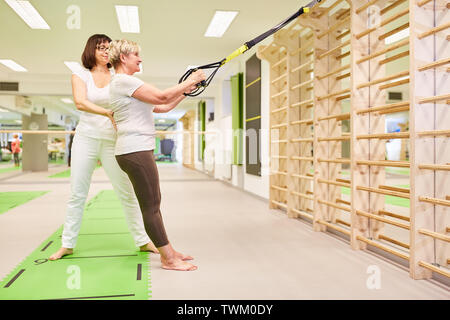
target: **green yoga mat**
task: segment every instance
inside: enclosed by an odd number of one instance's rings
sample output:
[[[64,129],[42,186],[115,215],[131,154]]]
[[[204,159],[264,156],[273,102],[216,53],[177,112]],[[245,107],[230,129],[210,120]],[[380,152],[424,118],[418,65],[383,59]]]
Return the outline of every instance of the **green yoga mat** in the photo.
[[[52,175],[48,177],[50,178],[70,178],[71,173],[71,169],[69,167],[69,169],[62,171],[58,173]],[[97,165],[95,169],[93,170],[95,170],[101,167],[101,165]]]
[[[48,238],[7,276],[0,283],[0,299],[68,299],[79,300],[83,299],[96,300],[148,300],[151,296],[149,270],[149,253],[140,251],[135,245],[132,237],[128,230],[124,215],[119,201],[112,190],[104,190],[88,203],[86,207],[80,232],[74,254],[55,261],[49,261],[48,257],[60,248],[63,226]]]
[[[67,170],[54,174],[48,177],[51,178],[70,178],[71,171],[72,170],[68,169]]]
[[[0,174],[3,173],[5,173],[19,170],[21,169],[21,165],[20,167],[8,167],[0,168]]]
[[[31,191],[27,192],[0,192],[0,214],[4,213],[11,209],[23,204],[47,193],[49,191]]]

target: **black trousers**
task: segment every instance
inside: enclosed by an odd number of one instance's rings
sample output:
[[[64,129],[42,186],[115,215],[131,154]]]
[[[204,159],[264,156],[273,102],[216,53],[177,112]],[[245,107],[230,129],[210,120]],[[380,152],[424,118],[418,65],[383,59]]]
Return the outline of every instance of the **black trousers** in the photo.
[[[142,151],[116,156],[116,159],[121,169],[126,172],[132,184],[142,212],[145,229],[148,235],[156,247],[162,247],[169,243],[165,230],[160,210],[161,195],[160,190],[158,172],[152,149],[152,151]]]
[[[15,153],[13,154],[14,160],[15,165],[20,165],[19,154],[20,153]]]

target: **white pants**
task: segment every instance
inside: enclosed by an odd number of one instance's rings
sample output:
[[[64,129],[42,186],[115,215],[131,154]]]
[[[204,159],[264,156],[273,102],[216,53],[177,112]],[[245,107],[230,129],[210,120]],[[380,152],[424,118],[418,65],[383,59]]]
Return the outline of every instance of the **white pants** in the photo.
[[[131,233],[137,246],[141,246],[150,242],[149,238],[144,227],[141,211],[131,183],[126,173],[122,171],[118,165],[114,155],[115,142],[107,140],[91,138],[76,133],[72,143],[71,156],[71,195],[68,203],[67,212],[62,239],[62,247],[67,248],[74,248],[76,244],[77,239],[81,225],[83,212],[89,189],[93,172],[96,167],[98,159],[100,159],[103,167],[111,182],[116,193],[122,204],[128,226]]]

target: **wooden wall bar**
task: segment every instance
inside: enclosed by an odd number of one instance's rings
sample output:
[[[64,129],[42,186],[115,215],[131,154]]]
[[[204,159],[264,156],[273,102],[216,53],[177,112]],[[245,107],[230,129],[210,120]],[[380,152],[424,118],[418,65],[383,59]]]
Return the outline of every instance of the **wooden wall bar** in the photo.
[[[355,251],[375,247],[409,262],[411,277],[415,279],[429,279],[434,273],[450,277],[448,262],[450,257],[450,144],[450,87],[449,2],[442,0],[325,0],[275,35],[271,44],[258,47],[258,57],[270,62],[270,110],[271,142],[270,207],[285,210],[290,218],[302,218],[312,221],[313,230],[323,232],[333,230],[349,236],[351,246]],[[388,184],[386,177],[388,168],[410,169],[410,188]],[[398,112],[409,112],[409,131],[406,126],[401,132],[386,132],[386,118]],[[387,160],[386,143],[401,139],[402,151],[409,150],[409,159]],[[386,204],[386,197],[410,200],[409,217],[405,211],[397,212]],[[388,91],[404,90],[406,94],[402,101],[394,102],[388,98]],[[408,66],[399,71],[399,61]],[[341,191],[350,189],[350,195]],[[386,41],[400,35],[397,40]],[[398,234],[407,236],[399,239]],[[411,33],[405,34],[408,27]]]

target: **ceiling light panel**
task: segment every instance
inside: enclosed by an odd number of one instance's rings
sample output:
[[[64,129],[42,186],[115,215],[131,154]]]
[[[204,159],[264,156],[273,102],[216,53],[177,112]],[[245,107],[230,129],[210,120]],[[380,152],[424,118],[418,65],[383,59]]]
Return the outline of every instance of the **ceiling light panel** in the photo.
[[[206,37],[222,37],[238,13],[237,11],[216,11],[209,25],[205,34],[203,35]]]
[[[38,12],[29,1],[9,0],[5,0],[6,3],[21,17],[30,28],[35,29],[50,29],[49,25],[46,22]]]
[[[1,59],[0,62],[2,64],[14,71],[21,72],[26,72],[29,71],[14,61],[9,59]]]
[[[117,16],[122,33],[140,33],[140,28],[138,6],[131,6],[115,5]]]
[[[78,62],[70,61],[64,61],[64,63],[66,66],[68,68],[74,73],[83,69],[83,68]]]

